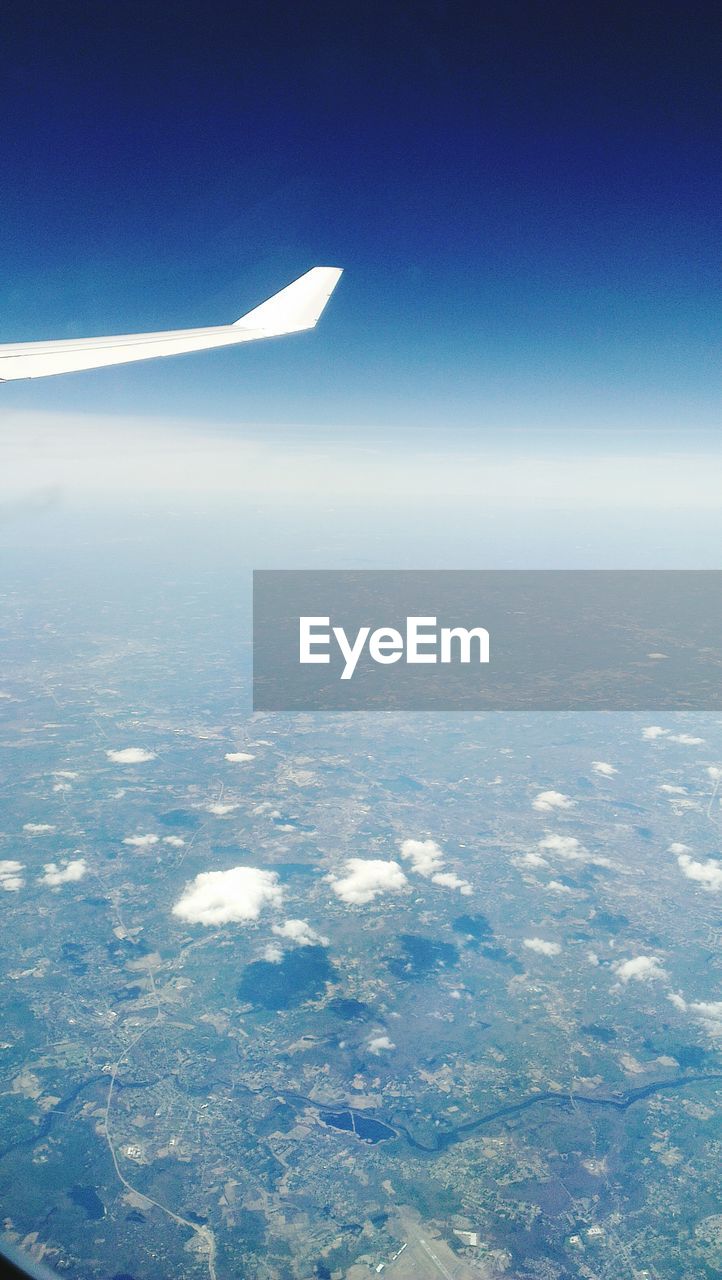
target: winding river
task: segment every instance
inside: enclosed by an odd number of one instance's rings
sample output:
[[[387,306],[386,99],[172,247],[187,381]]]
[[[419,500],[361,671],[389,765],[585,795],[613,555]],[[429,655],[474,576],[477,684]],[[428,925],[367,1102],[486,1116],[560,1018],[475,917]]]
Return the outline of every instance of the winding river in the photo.
[[[241,1085],[242,1091],[255,1096],[271,1096],[313,1108],[329,1129],[342,1133],[352,1133],[356,1138],[369,1143],[401,1139],[414,1151],[431,1156],[441,1153],[478,1130],[499,1121],[519,1115],[532,1108],[549,1105],[565,1109],[581,1106],[589,1108],[606,1108],[624,1112],[637,1103],[658,1093],[679,1091],[722,1080],[722,1072],[718,1072],[657,1081],[608,1097],[573,1092],[563,1093],[547,1091],[529,1095],[517,1101],[480,1114],[472,1119],[434,1135],[433,1143],[423,1142],[414,1136],[405,1125],[390,1122],[365,1110],[354,1108],[344,1101],[320,1101],[294,1092],[267,1086],[254,1090]],[[101,1080],[107,1084],[107,1074],[91,1076],[74,1086],[53,1110],[46,1113],[30,1135],[16,1140],[0,1150],[0,1159],[21,1147],[34,1145],[48,1136],[57,1117],[65,1114],[73,1101],[85,1090]],[[157,1084],[159,1080],[122,1081],[118,1079],[115,1087],[119,1089],[144,1089]],[[211,1087],[239,1087],[238,1083],[220,1079],[211,1083]]]

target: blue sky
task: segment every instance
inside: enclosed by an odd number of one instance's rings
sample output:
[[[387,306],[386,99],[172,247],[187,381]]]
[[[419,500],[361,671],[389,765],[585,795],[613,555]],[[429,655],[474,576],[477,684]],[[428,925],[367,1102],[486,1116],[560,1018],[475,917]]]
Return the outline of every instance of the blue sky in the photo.
[[[402,4],[352,6],[222,5],[36,5],[5,15],[2,54],[3,245],[0,261],[0,342],[230,321],[315,263],[344,266],[345,276],[317,333],[249,347],[4,387],[1,405],[10,410],[182,416],[199,421],[333,426],[348,437],[401,428],[504,434],[518,430],[694,431],[718,423],[720,132],[713,30],[701,7],[666,18],[611,8],[592,16],[584,6]]]

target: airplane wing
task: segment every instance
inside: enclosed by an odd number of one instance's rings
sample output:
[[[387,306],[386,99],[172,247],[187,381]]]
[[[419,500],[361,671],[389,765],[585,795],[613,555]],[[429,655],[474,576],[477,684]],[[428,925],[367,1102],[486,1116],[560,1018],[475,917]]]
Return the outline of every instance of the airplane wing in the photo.
[[[231,324],[204,328],[113,336],[0,345],[0,381],[42,377],[159,357],[186,353],[287,334],[314,328],[342,273],[339,268],[315,267],[282,290]]]

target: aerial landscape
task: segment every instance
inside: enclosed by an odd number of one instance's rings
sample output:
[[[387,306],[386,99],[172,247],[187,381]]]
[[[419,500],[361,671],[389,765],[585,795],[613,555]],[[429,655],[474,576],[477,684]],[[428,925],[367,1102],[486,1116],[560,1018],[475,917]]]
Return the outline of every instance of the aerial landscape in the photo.
[[[65,1275],[360,1278],[367,1275],[539,1278],[715,1277],[722,1266],[718,1173],[722,1134],[722,1004],[719,1000],[722,740],[715,716],[672,715],[658,725],[639,715],[235,716],[246,678],[230,669],[225,628],[217,627],[217,649],[169,624],[161,601],[135,617],[131,636],[113,632],[111,621],[78,634],[62,605],[41,621],[21,592],[5,602],[25,637],[22,662],[10,630],[5,646],[14,674],[2,682],[3,750],[12,767],[3,786],[2,887],[4,891],[1,1181],[5,1236]],[[193,641],[206,653],[190,696],[180,680]]]

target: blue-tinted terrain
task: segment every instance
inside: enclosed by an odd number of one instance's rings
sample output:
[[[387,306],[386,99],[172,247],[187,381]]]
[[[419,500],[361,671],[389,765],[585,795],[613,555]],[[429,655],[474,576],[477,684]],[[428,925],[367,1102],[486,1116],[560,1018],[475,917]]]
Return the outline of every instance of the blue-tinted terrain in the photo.
[[[716,717],[612,715],[255,715],[249,714],[248,585],[245,575],[150,565],[131,546],[114,553],[73,551],[74,581],[60,572],[65,554],[18,553],[4,601],[2,893],[4,910],[0,1177],[6,1236],[70,1277],[361,1277],[384,1265],[395,1275],[508,1276],[516,1280],[639,1277],[694,1280],[720,1275],[719,1158],[722,1106],[719,922],[722,733]]]

